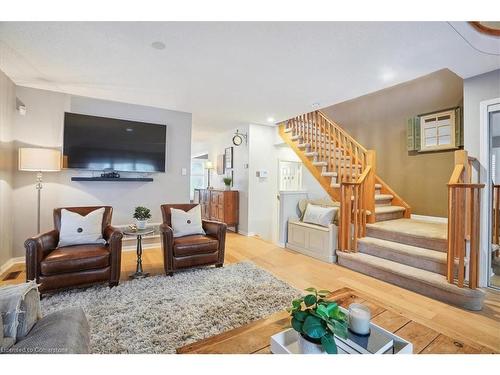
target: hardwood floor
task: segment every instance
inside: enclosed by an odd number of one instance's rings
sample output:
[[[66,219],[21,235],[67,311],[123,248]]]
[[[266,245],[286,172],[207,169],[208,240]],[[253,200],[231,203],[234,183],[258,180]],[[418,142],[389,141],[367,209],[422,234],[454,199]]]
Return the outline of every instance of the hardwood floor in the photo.
[[[273,244],[260,239],[229,233],[226,243],[226,264],[244,261],[251,261],[292,285],[301,289],[311,286],[322,289],[336,290],[346,286],[360,292],[373,300],[381,303],[411,320],[449,336],[458,338],[468,345],[483,353],[500,352],[500,293],[488,290],[483,310],[479,312],[463,310],[381,281],[334,264],[328,264],[289,250],[279,248]],[[160,248],[144,249],[143,260],[144,270],[153,274],[163,274],[163,260]],[[25,279],[24,264],[16,264],[0,276],[0,285],[23,282]],[[124,251],[122,255],[122,280],[128,279],[128,275],[134,272],[136,259],[134,251]],[[14,271],[22,271],[14,280],[2,281],[7,274]]]

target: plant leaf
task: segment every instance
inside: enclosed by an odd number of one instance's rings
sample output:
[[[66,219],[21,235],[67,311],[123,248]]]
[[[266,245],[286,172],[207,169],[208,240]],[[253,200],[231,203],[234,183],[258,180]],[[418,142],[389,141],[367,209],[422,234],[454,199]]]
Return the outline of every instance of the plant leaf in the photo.
[[[303,332],[308,336],[312,338],[320,338],[324,336],[327,332],[327,331],[323,325],[322,320],[314,316],[310,315],[305,319],[303,326],[302,327]]]
[[[302,333],[303,327],[303,323],[298,320],[294,318],[292,318],[291,321],[292,328],[296,331],[300,333]]]
[[[317,290],[316,289],[312,287],[309,287],[304,290],[310,292],[314,293],[317,293]]]
[[[302,301],[302,299],[296,299],[292,301],[292,307],[295,309],[300,308]]]
[[[293,313],[293,318],[294,318],[303,323],[309,314],[305,311],[297,311]]]
[[[321,343],[324,350],[329,354],[337,354],[338,352],[337,346],[333,335],[329,334],[327,334],[321,337]]]
[[[330,292],[332,291],[326,290],[319,290],[317,293],[319,296],[324,297],[332,293]]]
[[[315,295],[314,295],[311,294],[304,297],[304,301],[305,305],[309,307],[313,305],[317,302],[317,299]]]
[[[323,318],[328,319],[329,316],[328,312],[327,307],[323,305],[318,305],[316,309],[316,313]]]

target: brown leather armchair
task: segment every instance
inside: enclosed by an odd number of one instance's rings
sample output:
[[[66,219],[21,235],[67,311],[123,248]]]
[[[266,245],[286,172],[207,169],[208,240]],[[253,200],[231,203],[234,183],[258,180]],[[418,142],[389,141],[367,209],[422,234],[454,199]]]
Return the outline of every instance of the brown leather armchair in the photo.
[[[55,229],[44,234],[40,234],[25,241],[26,255],[26,280],[35,280],[40,284],[39,289],[40,293],[45,293],[64,288],[86,286],[107,281],[110,287],[118,285],[120,276],[122,240],[123,235],[121,231],[111,226],[112,206],[94,206],[92,207],[65,207],[67,210],[85,215],[97,209],[104,207],[103,221],[102,225],[103,237],[106,241],[107,245],[77,245],[57,248],[61,223],[61,208],[56,208],[53,213]]]
[[[161,244],[164,257],[164,267],[165,273],[171,277],[176,270],[209,265],[214,265],[217,267],[222,267],[224,262],[225,240],[227,227],[225,223],[203,220],[202,225],[206,235],[192,235],[180,237],[173,237],[173,231],[171,227],[171,216],[170,209],[174,208],[188,211],[198,204],[166,204],[161,206],[163,222],[160,227],[161,239]]]

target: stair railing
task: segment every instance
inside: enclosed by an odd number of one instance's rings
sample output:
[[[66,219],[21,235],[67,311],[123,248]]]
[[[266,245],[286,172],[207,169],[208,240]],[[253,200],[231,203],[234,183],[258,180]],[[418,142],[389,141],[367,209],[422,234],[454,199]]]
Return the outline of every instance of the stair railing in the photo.
[[[475,165],[473,158],[469,158],[466,151],[458,149],[455,153],[455,166],[448,184],[448,240],[447,263],[447,279],[449,283],[455,283],[459,287],[467,286],[472,289],[478,288],[479,257],[479,232],[480,210],[480,193],[485,184],[471,183]]]
[[[305,144],[309,145],[311,151],[317,153],[318,159],[327,162],[326,166],[328,171],[337,173],[337,181],[356,181],[361,173],[366,169],[366,154],[367,150],[343,129],[338,125],[329,119],[320,111],[316,111],[300,115],[286,121],[286,128],[291,129],[293,135],[300,136]]]
[[[309,150],[316,153],[318,160],[326,162],[326,171],[337,173],[337,180],[340,185],[340,199],[339,250],[348,252],[357,251],[357,239],[365,236],[367,221],[374,222],[375,216],[375,151],[366,149],[337,124],[329,119],[319,110],[288,119],[285,126],[293,135],[301,138],[303,143],[309,145]]]
[[[367,207],[367,193],[369,184],[368,182],[370,178],[373,178],[373,173],[372,166],[367,166],[356,182],[345,181],[341,183],[341,196],[339,224],[339,250],[346,252],[357,252],[357,239],[366,236],[366,229],[367,217],[370,213]]]

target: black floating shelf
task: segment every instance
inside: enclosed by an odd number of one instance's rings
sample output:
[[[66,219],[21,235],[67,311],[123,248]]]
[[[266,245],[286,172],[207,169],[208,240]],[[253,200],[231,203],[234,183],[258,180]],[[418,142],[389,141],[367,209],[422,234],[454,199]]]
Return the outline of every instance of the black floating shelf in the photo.
[[[137,178],[125,177],[115,178],[93,177],[73,177],[72,176],[71,181],[89,181],[110,182],[152,182],[154,178]]]

